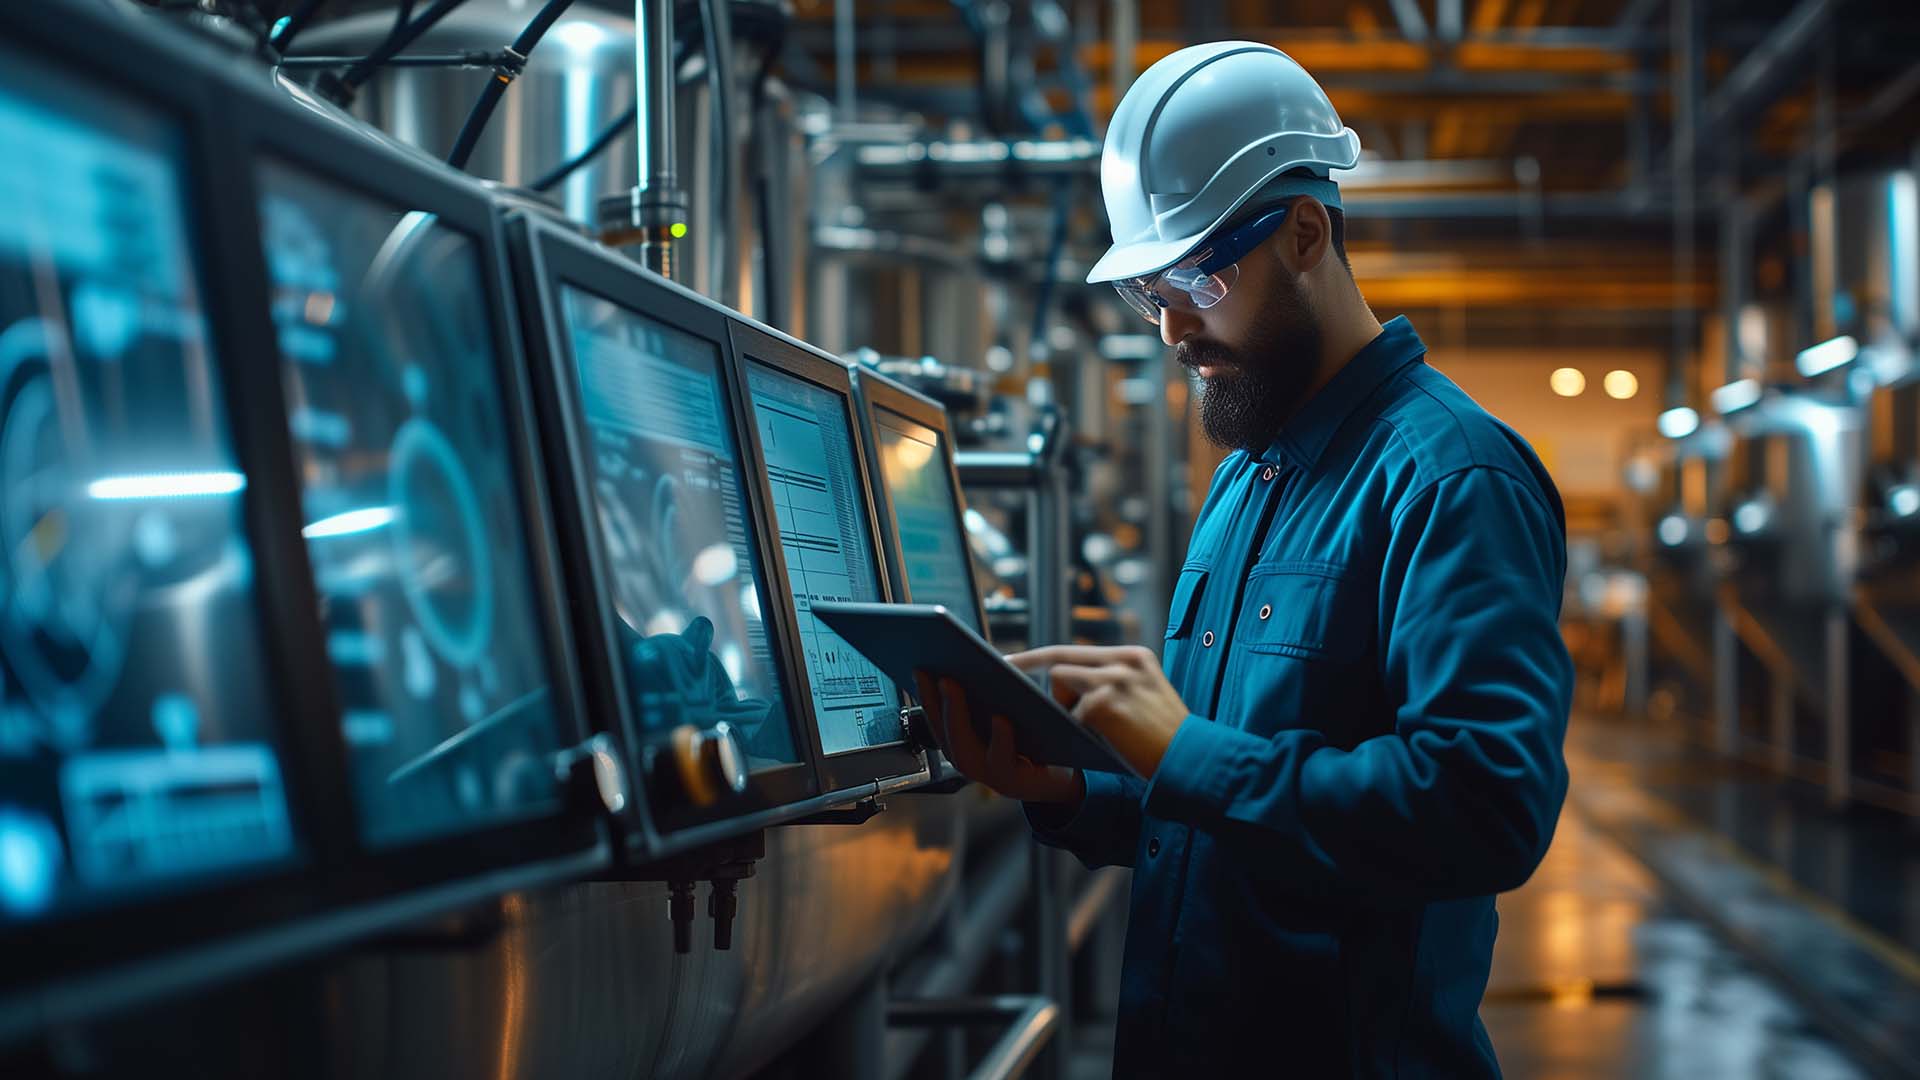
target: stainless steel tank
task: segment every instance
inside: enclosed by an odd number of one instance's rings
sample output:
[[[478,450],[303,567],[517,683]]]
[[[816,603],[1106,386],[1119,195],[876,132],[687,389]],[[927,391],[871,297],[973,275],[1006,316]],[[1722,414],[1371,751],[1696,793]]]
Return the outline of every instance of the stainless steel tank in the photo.
[[[1846,334],[1862,346],[1910,346],[1920,332],[1920,197],[1912,170],[1884,170],[1848,175],[1814,189],[1809,195],[1810,205],[1814,343]]]
[[[437,952],[398,950],[370,953],[337,965],[325,985],[328,1072],[344,1078],[739,1077],[760,1068],[824,1020],[849,994],[929,932],[952,898],[963,828],[957,799],[909,796],[863,826],[796,826],[770,831],[766,860],[740,888],[740,912],[732,951],[711,949],[703,915],[691,954],[677,955],[672,950],[666,888],[660,884],[589,883],[503,900],[504,931],[483,948]]]
[[[1759,749],[1779,769],[1824,781],[1834,802],[1845,800],[1850,756],[1849,607],[1859,560],[1859,520],[1854,508],[1863,467],[1861,414],[1852,404],[1800,391],[1776,391],[1732,417],[1726,543],[1728,582],[1721,595],[1723,654],[1717,657],[1718,737],[1724,749]],[[1754,662],[1744,675],[1736,640]]]
[[[575,4],[548,32],[503,100],[468,164],[471,174],[523,186],[586,148],[593,138],[633,103],[636,71],[633,20],[594,6]],[[352,106],[356,115],[403,141],[443,159],[490,74],[482,69],[387,67],[368,82]],[[498,50],[510,43],[541,6],[537,0],[468,0],[406,50],[419,54]],[[569,217],[591,223],[597,197],[633,186],[637,161],[633,134],[629,131],[553,192]],[[301,54],[363,55],[384,40],[394,22],[391,7],[312,26],[295,43]]]
[[[717,9],[732,27],[731,174],[725,192],[717,190],[714,116],[698,20],[682,19],[674,34],[680,61],[676,82],[676,167],[690,198],[687,237],[676,253],[682,283],[756,318],[804,337],[812,172],[797,114],[804,100],[765,69],[766,52],[787,15],[781,5],[763,0],[732,0]],[[473,175],[524,187],[583,151],[634,103],[637,71],[632,7],[582,4],[572,6],[533,51],[478,143],[467,167]],[[444,158],[488,76],[484,71],[454,68],[388,67],[367,83],[352,106],[356,116],[427,152]],[[468,0],[407,49],[413,54],[496,51],[512,41],[541,5],[534,0]],[[638,181],[636,129],[623,132],[588,164],[574,172],[549,193],[568,218],[592,226],[601,197],[627,192]],[[300,54],[363,55],[385,38],[392,25],[391,5],[312,26],[296,42]]]

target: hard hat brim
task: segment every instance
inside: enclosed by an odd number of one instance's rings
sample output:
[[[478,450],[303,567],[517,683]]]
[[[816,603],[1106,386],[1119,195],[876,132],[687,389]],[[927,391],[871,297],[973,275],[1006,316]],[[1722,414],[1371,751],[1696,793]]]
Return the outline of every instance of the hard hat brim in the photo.
[[[1174,265],[1200,245],[1211,232],[1210,228],[1192,236],[1174,240],[1112,245],[1090,270],[1085,282],[1094,284],[1149,275]]]

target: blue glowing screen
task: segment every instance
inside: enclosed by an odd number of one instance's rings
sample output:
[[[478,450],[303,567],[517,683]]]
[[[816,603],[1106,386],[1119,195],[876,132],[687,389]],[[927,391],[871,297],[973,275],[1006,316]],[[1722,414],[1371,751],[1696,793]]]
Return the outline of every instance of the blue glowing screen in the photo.
[[[823,751],[829,754],[900,741],[903,737],[897,692],[882,672],[811,614],[813,601],[884,601],[856,453],[847,396],[754,361],[748,365],[748,384],[775,511]]]
[[[546,639],[535,587],[498,354],[477,241],[429,214],[390,205],[288,165],[266,160],[259,168],[263,241],[311,560],[363,838],[380,847],[551,814],[559,805],[552,758],[561,743]]]
[[[882,408],[873,409],[877,455],[894,526],[899,537],[908,595],[913,603],[945,605],[957,620],[984,636],[969,563],[970,556],[961,527],[960,508],[956,502],[942,433]]]
[[[740,736],[753,768],[799,760],[764,619],[768,599],[742,492],[740,458],[715,344],[568,285],[562,290],[566,330],[576,369],[583,458],[590,463],[591,498],[608,564],[610,598],[637,725],[648,731],[688,724],[706,729],[727,721]]]
[[[287,864],[297,855],[283,778],[242,507],[246,482],[231,449],[218,367],[201,301],[199,256],[190,238],[182,135],[169,116],[93,88],[8,50],[0,50],[0,396],[0,925],[56,916]]]

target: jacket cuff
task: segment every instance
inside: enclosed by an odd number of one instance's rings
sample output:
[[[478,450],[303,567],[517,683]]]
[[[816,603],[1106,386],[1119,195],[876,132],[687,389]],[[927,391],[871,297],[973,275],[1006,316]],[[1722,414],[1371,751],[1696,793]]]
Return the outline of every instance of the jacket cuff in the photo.
[[[1148,785],[1143,803],[1149,816],[1196,825],[1224,817],[1232,799],[1233,774],[1249,743],[1259,744],[1265,742],[1241,730],[1190,714],[1177,731]]]
[[[1023,803],[1029,825],[1039,840],[1050,845],[1067,847],[1101,834],[1103,830],[1112,828],[1127,796],[1123,779],[1117,773],[1083,770],[1081,774],[1086,793],[1078,807],[1070,809],[1055,804]]]

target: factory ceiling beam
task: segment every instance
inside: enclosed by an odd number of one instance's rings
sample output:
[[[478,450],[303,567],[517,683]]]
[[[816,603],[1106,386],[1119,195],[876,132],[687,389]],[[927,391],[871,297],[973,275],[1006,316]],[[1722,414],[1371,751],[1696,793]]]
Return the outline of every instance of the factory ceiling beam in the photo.
[[[1765,104],[1773,93],[1807,70],[1795,62],[1813,47],[1838,5],[1838,0],[1801,0],[1762,41],[1751,49],[1705,100],[1700,110],[1700,123],[1684,147],[1676,139],[1660,157],[1662,173],[1672,169],[1680,152],[1696,157],[1700,147],[1713,145],[1743,119]]]

